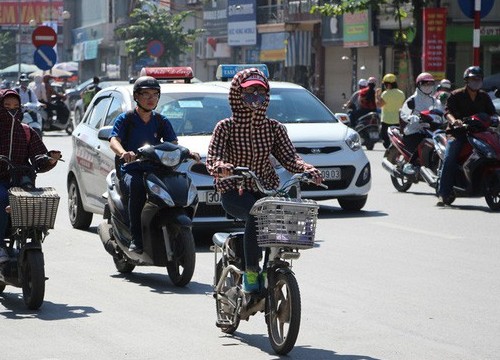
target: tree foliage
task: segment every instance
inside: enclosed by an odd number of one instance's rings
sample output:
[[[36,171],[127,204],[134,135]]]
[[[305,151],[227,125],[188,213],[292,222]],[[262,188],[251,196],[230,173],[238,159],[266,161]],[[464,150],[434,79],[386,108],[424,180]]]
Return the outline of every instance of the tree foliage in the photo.
[[[15,33],[11,31],[0,31],[0,49],[8,49],[10,50],[0,51],[0,69],[4,68],[8,66],[17,62],[16,56],[17,50],[16,44]]]
[[[192,49],[196,37],[204,31],[203,29],[192,29],[185,31],[183,27],[183,23],[185,19],[192,15],[192,11],[183,11],[173,14],[149,1],[143,0],[137,2],[135,9],[130,13],[131,23],[125,25],[116,29],[116,35],[121,39],[125,40],[126,47],[130,54],[137,59],[142,57],[149,56],[147,52],[147,46],[150,41],[154,40],[158,40],[164,45],[165,50],[162,56],[158,60],[162,65],[169,66],[177,65],[180,56],[186,53]]]

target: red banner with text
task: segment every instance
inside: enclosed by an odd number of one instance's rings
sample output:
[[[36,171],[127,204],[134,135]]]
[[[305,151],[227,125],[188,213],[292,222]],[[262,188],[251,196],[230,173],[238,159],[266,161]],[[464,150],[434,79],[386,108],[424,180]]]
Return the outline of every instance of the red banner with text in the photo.
[[[445,77],[446,69],[446,26],[447,8],[423,8],[423,40],[422,63],[422,67],[423,71],[432,73],[437,79],[441,79]]]

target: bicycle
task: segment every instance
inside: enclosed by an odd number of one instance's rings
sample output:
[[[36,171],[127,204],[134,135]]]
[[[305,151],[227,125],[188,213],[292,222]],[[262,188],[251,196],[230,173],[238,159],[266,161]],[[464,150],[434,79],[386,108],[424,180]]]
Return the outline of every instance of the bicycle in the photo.
[[[229,178],[241,180],[252,178],[259,189],[265,196],[254,204],[250,212],[257,218],[257,237],[258,245],[265,248],[263,270],[260,275],[264,279],[264,287],[258,295],[245,294],[242,289],[242,276],[244,272],[243,233],[217,233],[213,235],[214,266],[215,270],[213,295],[216,301],[217,325],[224,333],[231,334],[236,331],[241,320],[248,320],[251,315],[264,311],[270,342],[275,352],[280,355],[286,354],[293,349],[299,333],[301,314],[301,302],[299,286],[292,269],[292,261],[300,257],[300,250],[313,248],[319,206],[315,201],[301,199],[300,182],[314,183],[306,173],[296,174],[278,190],[265,190],[255,174],[247,168],[237,167]],[[296,192],[296,198],[289,198],[288,191],[294,188]],[[320,185],[327,188],[325,184]]]

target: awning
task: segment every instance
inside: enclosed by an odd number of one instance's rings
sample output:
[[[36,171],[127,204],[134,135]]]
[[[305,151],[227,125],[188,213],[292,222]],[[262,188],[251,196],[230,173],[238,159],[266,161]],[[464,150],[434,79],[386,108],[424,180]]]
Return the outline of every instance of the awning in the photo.
[[[297,66],[301,65],[304,66],[311,66],[312,44],[312,32],[306,31],[295,31],[289,33],[289,37],[287,45],[285,64],[286,67]]]

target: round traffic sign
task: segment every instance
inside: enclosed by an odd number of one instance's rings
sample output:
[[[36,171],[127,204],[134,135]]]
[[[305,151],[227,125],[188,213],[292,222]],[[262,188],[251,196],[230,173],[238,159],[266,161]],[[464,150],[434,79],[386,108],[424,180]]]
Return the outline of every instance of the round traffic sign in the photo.
[[[162,42],[158,40],[151,40],[147,45],[147,51],[149,55],[157,58],[162,56],[165,50],[165,48]]]
[[[475,11],[475,0],[458,0],[459,7],[466,16],[472,19],[474,19]],[[491,10],[492,10],[495,0],[481,0],[481,4],[480,17],[483,18],[488,15]]]
[[[34,55],[34,62],[36,66],[42,70],[49,70],[56,64],[57,60],[57,55],[55,51],[52,46],[46,45],[42,45],[35,50]]]
[[[43,45],[47,45],[51,47],[55,46],[57,42],[57,35],[53,28],[48,26],[39,26],[33,31],[32,36],[32,42],[35,47],[39,47]]]

